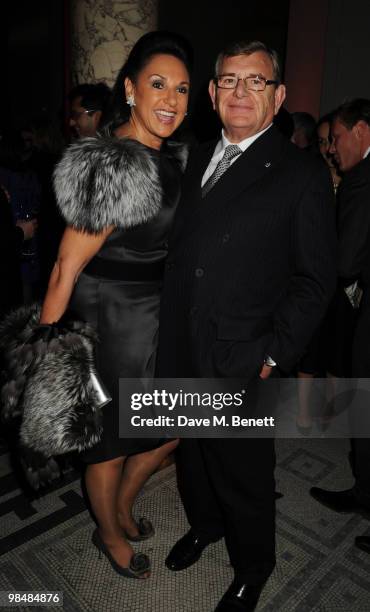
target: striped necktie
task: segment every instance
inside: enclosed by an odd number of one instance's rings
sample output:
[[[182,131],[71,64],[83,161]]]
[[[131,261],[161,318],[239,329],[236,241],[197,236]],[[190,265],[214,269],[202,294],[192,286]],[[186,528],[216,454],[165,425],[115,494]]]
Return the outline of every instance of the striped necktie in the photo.
[[[213,173],[208,179],[202,188],[202,198],[206,196],[216,183],[222,175],[229,167],[232,159],[242,153],[242,150],[236,145],[228,145],[225,149],[224,154],[222,158],[218,163]]]

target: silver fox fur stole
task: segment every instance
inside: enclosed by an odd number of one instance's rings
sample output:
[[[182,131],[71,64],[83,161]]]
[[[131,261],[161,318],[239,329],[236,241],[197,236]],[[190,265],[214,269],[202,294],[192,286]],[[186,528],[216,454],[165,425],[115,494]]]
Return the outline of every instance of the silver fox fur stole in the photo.
[[[69,147],[54,171],[54,184],[58,205],[67,224],[77,229],[92,233],[97,233],[111,225],[121,228],[127,228],[147,222],[159,212],[162,200],[162,189],[158,169],[158,158],[155,152],[151,153],[149,148],[134,140],[117,138],[104,135],[81,139]],[[165,145],[184,169],[186,162],[186,150],[184,146],[173,142]]]

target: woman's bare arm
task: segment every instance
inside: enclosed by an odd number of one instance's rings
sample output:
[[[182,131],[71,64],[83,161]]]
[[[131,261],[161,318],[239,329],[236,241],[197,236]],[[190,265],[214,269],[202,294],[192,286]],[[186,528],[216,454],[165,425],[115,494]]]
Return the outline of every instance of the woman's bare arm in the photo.
[[[100,249],[106,239],[115,227],[110,227],[97,235],[93,235],[78,231],[68,226],[64,233],[60,246],[57,259],[51,274],[47,292],[43,305],[41,314],[40,323],[45,324],[50,324],[58,321],[64,313],[67,307],[75,284],[79,275],[90,260]]]

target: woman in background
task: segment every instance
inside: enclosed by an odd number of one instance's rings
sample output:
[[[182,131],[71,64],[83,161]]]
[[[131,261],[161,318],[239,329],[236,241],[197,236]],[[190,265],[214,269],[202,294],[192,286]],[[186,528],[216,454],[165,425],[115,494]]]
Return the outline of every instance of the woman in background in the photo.
[[[298,374],[299,384],[299,410],[296,420],[297,429],[303,435],[309,435],[312,429],[313,417],[317,418],[319,429],[326,429],[330,422],[331,403],[336,393],[335,375],[331,373],[337,371],[337,365],[332,366],[333,360],[335,364],[340,359],[350,359],[351,351],[338,346],[338,337],[342,340],[344,334],[340,322],[337,318],[338,312],[332,306],[337,300],[333,299],[325,320],[315,332],[305,354],[300,361]],[[330,132],[332,116],[328,114],[319,119],[316,128],[317,148],[330,171],[333,183],[333,189],[335,196],[341,179],[333,156],[330,152],[331,140]],[[313,378],[321,374],[327,378],[324,391],[325,401],[324,410],[320,409],[313,412],[312,408],[312,386]],[[350,306],[344,303],[343,308],[350,311]],[[341,309],[339,317],[343,314]],[[349,311],[349,316],[353,315]]]
[[[319,151],[329,168],[333,182],[334,192],[336,193],[338,187],[341,180],[338,168],[335,163],[334,156],[330,153],[331,139],[330,133],[332,117],[329,113],[318,120],[317,127],[317,140]]]

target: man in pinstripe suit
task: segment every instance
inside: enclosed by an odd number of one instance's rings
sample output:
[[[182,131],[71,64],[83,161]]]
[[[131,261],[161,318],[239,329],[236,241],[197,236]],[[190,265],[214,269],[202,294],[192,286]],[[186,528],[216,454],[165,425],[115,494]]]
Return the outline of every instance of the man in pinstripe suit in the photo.
[[[325,167],[287,141],[271,123],[285,98],[276,54],[260,42],[233,44],[219,56],[209,90],[213,105],[223,124],[221,140],[202,145],[191,155],[185,177],[183,193],[172,233],[163,294],[158,357],[158,374],[162,377],[210,377],[264,379],[279,368],[288,372],[295,364],[325,312],[335,284],[335,236],[330,178]],[[217,612],[254,611],[263,586],[275,566],[274,527],[275,520],[274,447],[272,439],[207,439],[181,440],[178,451],[178,484],[191,529],[173,548],[166,560],[167,567],[174,571],[185,569],[197,561],[208,543],[224,537],[236,578],[217,606]]]

